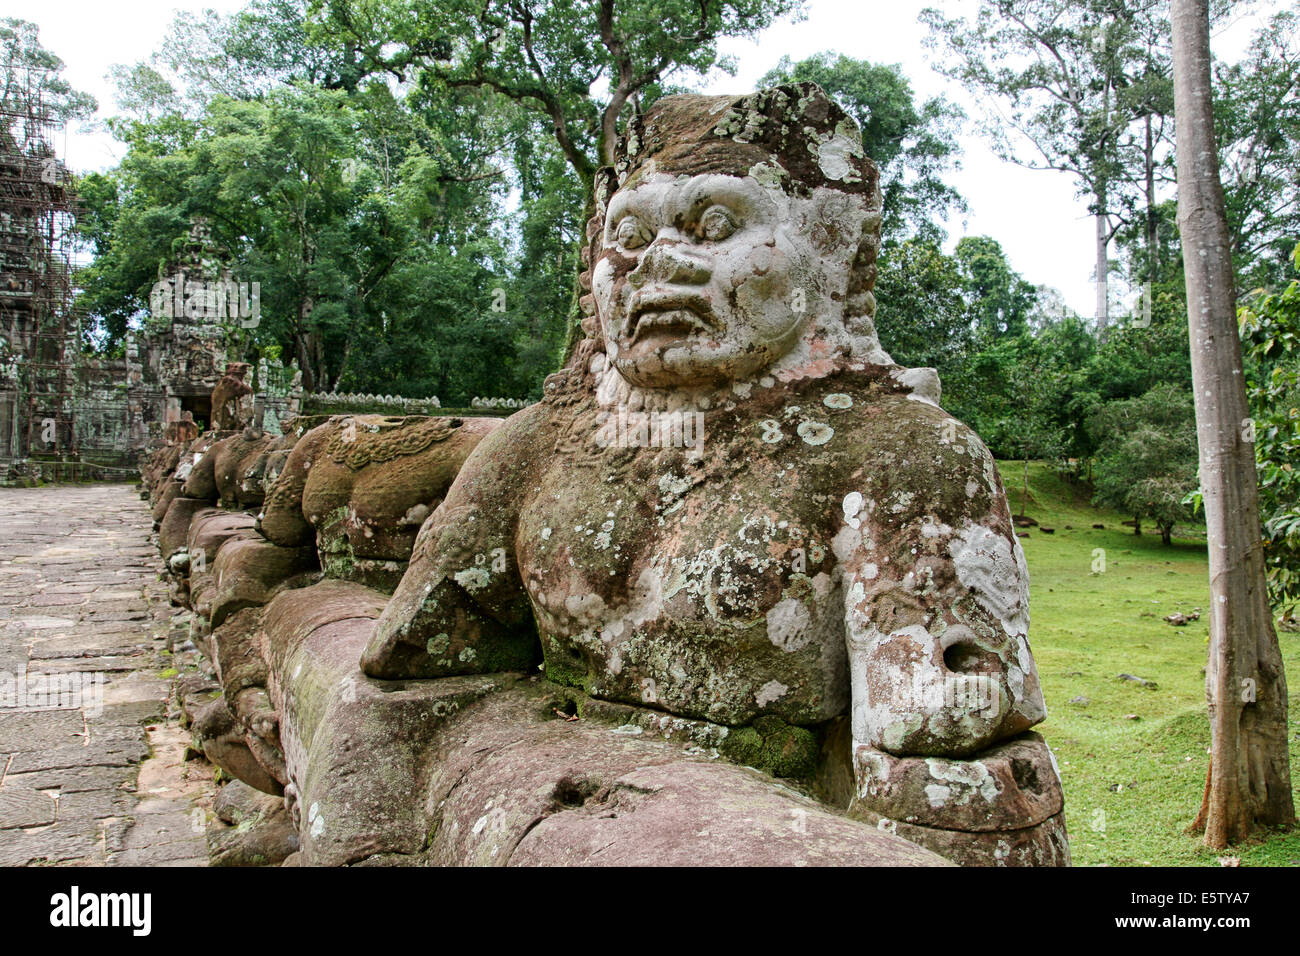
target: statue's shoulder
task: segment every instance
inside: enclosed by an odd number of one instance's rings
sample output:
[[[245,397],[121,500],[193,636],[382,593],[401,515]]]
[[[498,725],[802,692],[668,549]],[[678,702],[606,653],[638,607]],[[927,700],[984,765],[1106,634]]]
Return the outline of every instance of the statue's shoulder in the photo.
[[[823,400],[843,464],[828,477],[835,485],[834,495],[860,494],[864,499],[883,503],[885,512],[897,520],[924,519],[927,515],[976,516],[996,509],[1004,494],[993,456],[974,430],[944,410],[928,392],[919,392],[898,381],[899,376],[839,376]]]
[[[554,409],[545,403],[538,403],[519,410],[488,431],[463,466],[480,474],[480,479],[489,479],[495,483],[513,483],[524,478],[526,473],[532,473],[545,459],[554,443]],[[467,420],[474,422],[485,422],[485,420]]]

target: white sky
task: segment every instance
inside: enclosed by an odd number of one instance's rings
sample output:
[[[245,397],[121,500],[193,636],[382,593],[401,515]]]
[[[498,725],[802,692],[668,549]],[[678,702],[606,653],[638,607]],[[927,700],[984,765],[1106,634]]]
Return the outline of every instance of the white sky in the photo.
[[[972,130],[964,135],[962,169],[947,178],[966,197],[971,210],[963,222],[949,222],[950,245],[965,234],[990,234],[1004,246],[1013,267],[1033,283],[1058,287],[1071,307],[1086,317],[1093,313],[1092,279],[1094,227],[1069,175],[1046,171],[1030,171],[999,160]],[[943,92],[975,118],[981,111],[959,86],[931,70],[930,53],[921,46],[926,30],[916,21],[921,8],[932,5],[958,10],[971,5],[953,0],[893,0],[883,3],[860,0],[810,0],[807,19],[797,24],[780,23],[756,41],[726,41],[722,50],[738,59],[739,74],[708,84],[711,92],[746,92],[786,54],[796,61],[817,52],[831,51],[879,63],[900,63],[920,99]],[[42,44],[65,61],[67,80],[98,99],[101,119],[114,113],[114,99],[108,68],[147,59],[159,46],[176,9],[232,12],[244,6],[244,0],[128,0],[37,0],[6,0],[3,15],[30,20],[39,26]],[[110,168],[122,157],[122,146],[101,130],[75,128],[64,133],[59,148],[71,168],[80,172]],[[1240,56],[1265,13],[1286,5],[1280,0],[1264,0],[1255,7],[1264,12],[1242,17],[1220,30],[1212,40],[1217,55],[1232,61]]]

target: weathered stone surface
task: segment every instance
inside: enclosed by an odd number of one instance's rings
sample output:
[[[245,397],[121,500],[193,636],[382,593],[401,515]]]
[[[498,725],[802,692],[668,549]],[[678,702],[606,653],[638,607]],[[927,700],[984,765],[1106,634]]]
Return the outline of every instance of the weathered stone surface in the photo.
[[[100,837],[93,826],[57,822],[50,826],[28,830],[6,831],[0,842],[0,866],[20,866],[39,862],[54,863],[91,857],[95,852]]]
[[[1063,812],[1029,828],[1010,830],[968,831],[925,827],[894,821],[862,808],[856,814],[862,819],[868,821],[917,845],[925,847],[951,861],[964,866],[1048,867],[1070,866],[1071,862]]]
[[[192,729],[207,759],[234,777],[265,793],[278,794],[283,792],[283,783],[274,777],[252,752],[245,740],[245,735],[223,698],[218,698],[205,705],[195,714]]]
[[[124,767],[137,764],[148,755],[148,749],[143,740],[143,734],[98,734],[93,746],[77,744],[59,746],[40,751],[20,752],[13,754],[9,769],[12,774],[21,774],[38,770],[51,770],[82,767]]]
[[[559,720],[550,710],[555,690],[504,675],[395,683],[370,680],[356,670],[356,656],[374,622],[355,619],[317,625],[270,668],[288,684],[276,691],[291,783],[285,793],[303,845],[296,862],[313,866],[354,863],[506,864],[514,860],[531,864],[618,863],[807,864],[941,865],[943,861],[902,840],[836,815],[796,792],[773,786],[770,777],[711,758],[684,736],[676,740],[629,733],[607,723]],[[610,787],[605,807],[579,797],[596,780]],[[288,599],[306,599],[306,590],[283,594],[267,613],[289,619]],[[553,830],[538,825],[560,813]],[[621,823],[605,822],[607,813],[621,813]]]
[[[223,545],[235,539],[255,539],[259,537],[254,529],[255,516],[242,512],[212,511],[202,513],[191,520],[186,537],[186,550],[189,556],[189,570],[195,570],[212,565]]]
[[[584,792],[599,782],[584,776],[572,790],[564,778],[556,788],[553,799],[565,809],[549,813],[522,837],[510,856],[509,865],[612,866],[938,866],[940,860],[916,846],[878,830],[865,829],[827,811],[822,805],[776,789],[757,773],[738,768],[677,762],[660,766],[638,767],[605,782],[589,796]]]
[[[291,585],[291,579],[314,570],[317,566],[315,550],[309,546],[285,548],[258,537],[232,539],[219,551],[212,568],[217,585],[211,596],[210,622],[213,627],[220,626],[228,616],[244,608],[260,606],[270,601],[280,588]]]
[[[0,489],[0,590],[13,613],[0,627],[0,693],[13,696],[0,709],[0,865],[70,863],[111,866],[133,832],[143,794],[153,801],[162,788],[141,769],[158,761],[169,745],[152,740],[155,728],[166,726],[170,680],[157,675],[184,663],[186,652],[162,656],[170,615],[147,540],[152,516],[131,488],[118,485],[74,485],[23,491]],[[211,767],[195,765],[195,787],[211,779]],[[142,852],[151,845],[151,835],[141,829],[134,839]],[[172,811],[187,816],[193,807],[185,800]],[[196,855],[192,841],[186,859]]]
[[[223,785],[214,798],[213,811],[220,820],[232,826],[237,826],[247,821],[258,821],[284,809],[283,798],[270,795],[249,786],[241,781],[236,780]]]
[[[212,632],[213,660],[222,689],[228,700],[233,700],[243,691],[250,688],[266,688],[268,672],[262,656],[261,635],[263,612],[259,607],[250,607],[235,613]]]
[[[165,562],[177,552],[183,550],[186,546],[190,525],[195,518],[205,513],[216,513],[207,502],[200,499],[176,497],[171,503],[159,527],[158,535],[160,551]]]
[[[218,498],[213,458],[210,451],[237,433],[229,430],[217,430],[206,433],[190,445],[178,463],[173,476],[183,484],[181,495],[215,503]]]
[[[855,759],[861,789],[859,795],[876,814],[905,823],[971,831],[1017,830],[1033,826],[1060,814],[1064,806],[1059,777],[1048,747],[1040,736],[1031,732],[966,760],[929,757],[898,757],[863,746],[856,748]]]
[[[467,456],[483,437],[499,425],[499,419],[396,418],[373,416],[336,416],[303,437],[293,449],[267,500],[259,526],[270,540],[287,547],[311,541],[313,529],[324,570],[329,576],[392,589],[400,578],[421,523],[441,501]]]
[[[282,807],[275,817],[240,827],[211,827],[207,834],[209,861],[211,866],[270,866],[279,864],[299,849],[299,835]]]
[[[218,818],[229,826],[210,825],[207,832],[209,858],[212,866],[262,866],[279,864],[299,848],[298,834],[285,807],[284,800],[258,791],[238,780],[223,787],[214,801],[214,810]]]
[[[85,718],[79,709],[25,711],[7,712],[0,709],[0,751],[11,752],[54,749],[75,742],[80,743],[85,735]]]
[[[428,861],[441,864],[524,865],[942,865],[939,859],[904,841],[841,817],[794,791],[776,786],[763,774],[689,752],[684,742],[623,733],[611,725],[543,717],[535,694],[522,687],[493,694],[456,717],[439,752],[431,801],[438,807]]]
[[[5,776],[5,788],[11,786],[33,790],[57,790],[62,794],[108,789],[120,787],[127,777],[119,767],[88,766],[37,770],[23,773],[11,772]]]
[[[195,465],[184,485],[183,494],[188,497],[201,498],[231,509],[253,508],[261,504],[266,494],[267,463],[274,452],[289,452],[296,440],[296,433],[274,436],[249,428],[228,436],[213,444]]]
[[[11,785],[0,787],[0,830],[44,826],[54,822],[57,804],[55,798],[50,794]]]
[[[231,362],[226,365],[224,374],[213,390],[211,400],[213,425],[217,430],[241,429],[250,424],[253,410],[252,389],[244,380],[251,366],[242,362]]]

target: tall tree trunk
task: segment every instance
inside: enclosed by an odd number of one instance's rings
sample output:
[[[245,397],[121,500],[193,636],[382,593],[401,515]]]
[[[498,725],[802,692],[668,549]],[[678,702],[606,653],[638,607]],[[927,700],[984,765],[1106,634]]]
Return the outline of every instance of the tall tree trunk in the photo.
[[[1156,207],[1155,172],[1155,146],[1152,125],[1152,116],[1149,112],[1145,118],[1145,149],[1144,153],[1145,179],[1145,195],[1146,205],[1145,216],[1147,251],[1147,284],[1155,281],[1159,263],[1158,246],[1158,215]],[[1144,307],[1149,303],[1149,299],[1144,298]],[[1149,294],[1144,289],[1144,296]]]
[[[307,345],[306,333],[300,331],[294,334],[294,342],[300,368],[302,372],[304,389],[307,393],[323,390],[317,381],[315,366]]]
[[[1230,245],[1211,111],[1211,67],[1207,0],[1172,0],[1179,223],[1183,246],[1202,489],[1207,528],[1210,586],[1210,642],[1206,687],[1212,737],[1210,768],[1202,810],[1193,826],[1204,826],[1206,844],[1217,849],[1243,840],[1256,824],[1280,826],[1295,823],[1287,745],[1287,699],[1285,675],[1266,591],[1254,450],[1243,426],[1249,414],[1243,378]]]
[[[1109,321],[1109,291],[1108,287],[1109,257],[1108,252],[1109,230],[1108,217],[1104,211],[1104,206],[1095,216],[1096,230],[1096,284],[1095,316],[1099,338],[1104,341]],[[1100,202],[1105,204],[1104,194],[1098,197]]]

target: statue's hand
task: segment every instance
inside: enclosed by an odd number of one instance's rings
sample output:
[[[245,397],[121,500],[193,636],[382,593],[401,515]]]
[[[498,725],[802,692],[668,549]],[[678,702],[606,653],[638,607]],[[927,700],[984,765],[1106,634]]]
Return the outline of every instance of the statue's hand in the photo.
[[[854,743],[897,755],[966,757],[1031,727],[1046,716],[1034,662],[1027,643],[1028,619],[1027,573],[1017,539],[970,521],[955,529],[931,517],[899,525],[881,517],[857,512],[846,518],[846,530],[837,540],[845,572],[846,627],[852,692],[852,730]]]
[[[450,496],[427,520],[418,535],[409,567],[379,621],[362,659],[362,669],[372,677],[391,679],[433,677],[531,668],[539,652],[529,604],[519,579],[507,530],[495,515],[472,505],[457,505]]]

